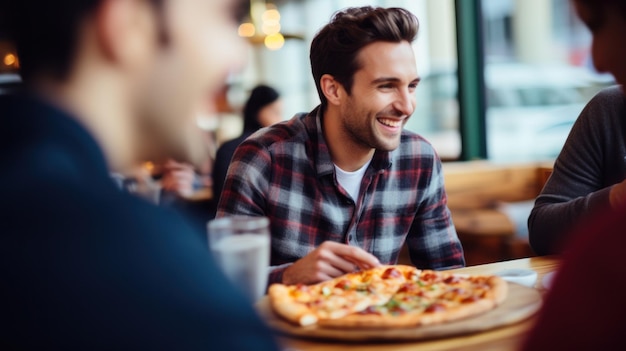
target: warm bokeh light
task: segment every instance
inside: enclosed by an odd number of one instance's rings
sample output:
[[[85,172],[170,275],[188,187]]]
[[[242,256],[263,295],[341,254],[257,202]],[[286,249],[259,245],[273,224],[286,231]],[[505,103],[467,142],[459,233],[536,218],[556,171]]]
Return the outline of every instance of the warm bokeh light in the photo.
[[[155,167],[154,163],[149,161],[148,162],[144,162],[142,166],[148,173],[152,173],[154,171]]]
[[[262,18],[263,22],[279,22],[281,17],[280,12],[276,9],[268,9],[263,13]]]
[[[14,54],[10,53],[4,56],[4,60],[3,61],[6,66],[13,66],[17,64],[17,58]]]
[[[253,37],[255,34],[255,28],[254,24],[250,23],[243,23],[238,27],[238,32],[239,36],[244,37]]]
[[[282,34],[278,33],[266,36],[265,40],[264,41],[266,47],[271,50],[278,50],[283,47],[285,40]]]
[[[263,33],[267,35],[271,35],[279,33],[281,29],[281,26],[279,22],[265,22],[262,27],[262,29]]]

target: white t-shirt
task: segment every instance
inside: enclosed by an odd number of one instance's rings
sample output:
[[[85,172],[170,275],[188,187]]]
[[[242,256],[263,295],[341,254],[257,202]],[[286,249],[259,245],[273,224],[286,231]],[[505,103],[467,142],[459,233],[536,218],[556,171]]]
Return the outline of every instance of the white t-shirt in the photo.
[[[336,172],[336,177],[338,182],[347,192],[352,198],[356,202],[358,199],[360,192],[361,182],[367,168],[371,162],[371,159],[359,169],[355,171],[351,172],[347,172],[343,170],[336,165],[334,165]]]

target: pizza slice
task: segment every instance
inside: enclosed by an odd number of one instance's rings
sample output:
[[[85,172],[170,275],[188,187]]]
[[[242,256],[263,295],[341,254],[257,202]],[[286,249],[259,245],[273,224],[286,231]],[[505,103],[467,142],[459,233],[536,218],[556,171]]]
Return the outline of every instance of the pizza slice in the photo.
[[[379,305],[372,305],[363,310],[338,320],[322,320],[319,324],[327,327],[344,328],[366,327],[375,328],[402,327],[413,327],[419,325],[430,325],[457,320],[483,313],[495,307],[503,301],[507,294],[507,283],[498,276],[470,276],[425,270],[414,275],[400,286],[397,291],[386,303]]]
[[[398,290],[400,286],[420,272],[415,268],[408,266],[382,266],[373,269],[346,274],[340,277],[314,285],[309,286],[300,284],[289,286],[281,284],[275,284],[270,286],[268,294],[272,308],[280,315],[292,322],[302,326],[312,325],[324,320],[337,320],[366,309],[370,307],[385,304]]]

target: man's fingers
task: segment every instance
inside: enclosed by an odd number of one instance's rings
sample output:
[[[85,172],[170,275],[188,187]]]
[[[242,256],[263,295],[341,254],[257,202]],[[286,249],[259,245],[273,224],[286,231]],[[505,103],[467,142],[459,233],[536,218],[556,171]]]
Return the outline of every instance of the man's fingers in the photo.
[[[356,266],[355,263],[345,259],[344,257],[336,254],[331,250],[326,249],[326,251],[320,253],[323,259],[338,270],[342,272],[342,274],[355,271]]]
[[[347,261],[351,262],[354,266],[359,268],[361,270],[366,270],[374,268],[380,266],[380,264],[379,262],[375,263],[377,264],[365,263],[361,261],[354,261],[350,259],[346,258]]]
[[[380,264],[379,260],[373,255],[367,252],[360,248],[340,243],[333,242],[329,242],[322,243],[325,247],[332,251],[335,255],[340,256],[343,260],[348,261],[362,269],[367,269],[379,266]]]
[[[337,268],[329,262],[327,261],[320,261],[318,262],[319,268],[318,275],[321,280],[322,281],[334,278],[342,275],[347,273]]]

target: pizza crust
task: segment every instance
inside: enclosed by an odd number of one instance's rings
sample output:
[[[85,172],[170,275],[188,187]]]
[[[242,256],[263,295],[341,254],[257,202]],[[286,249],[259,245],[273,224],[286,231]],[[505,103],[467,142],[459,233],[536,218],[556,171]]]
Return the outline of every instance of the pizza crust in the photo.
[[[293,323],[303,326],[315,324],[318,320],[317,316],[312,311],[312,310],[305,305],[297,302],[290,295],[291,289],[287,286],[280,284],[275,284],[270,286],[268,293],[271,306],[277,313]]]
[[[302,326],[306,326],[314,324],[321,320],[327,320],[344,318],[351,314],[362,311],[370,306],[385,303],[396,292],[400,285],[407,280],[406,276],[417,269],[407,266],[381,266],[370,270],[350,273],[321,283],[306,287],[288,286],[281,284],[275,284],[271,285],[268,292],[270,303],[274,311],[289,321]],[[394,270],[395,276],[384,277],[388,270]],[[315,302],[322,299],[321,307],[310,307],[316,306]],[[345,283],[347,283],[347,288],[337,288]],[[355,288],[360,286],[364,289],[360,292]]]

